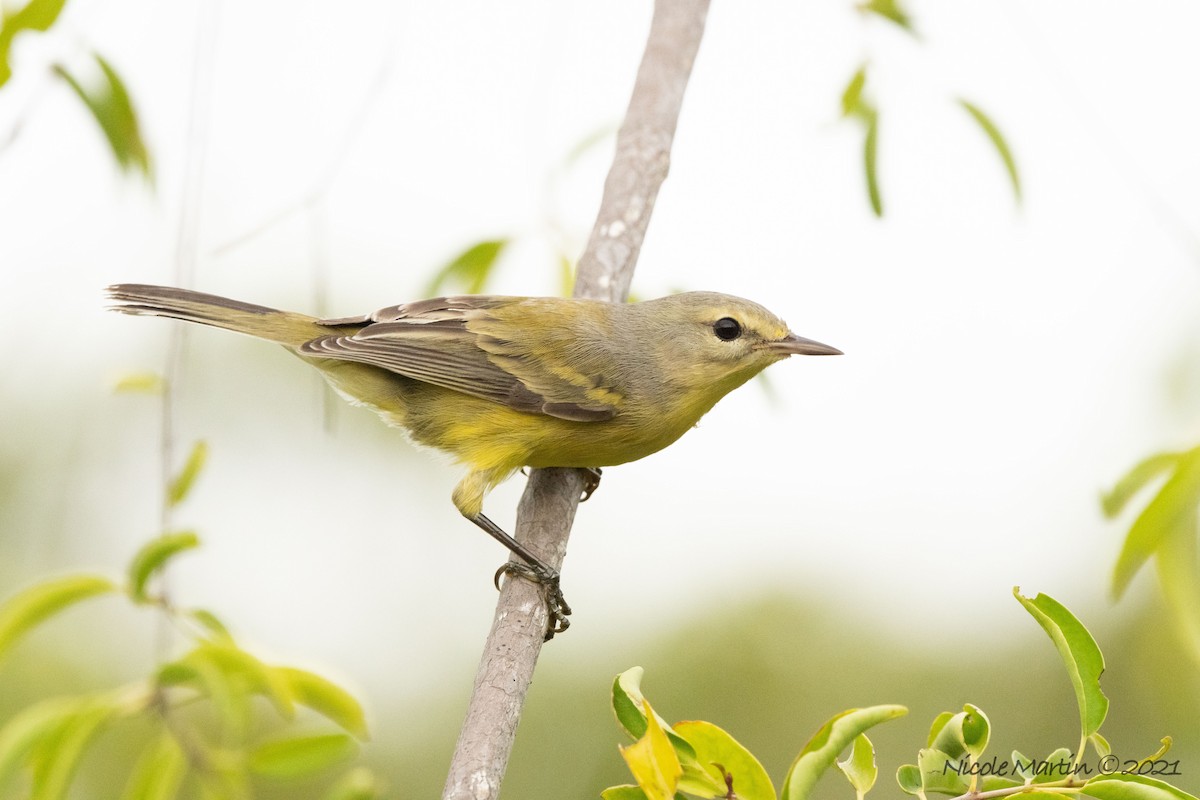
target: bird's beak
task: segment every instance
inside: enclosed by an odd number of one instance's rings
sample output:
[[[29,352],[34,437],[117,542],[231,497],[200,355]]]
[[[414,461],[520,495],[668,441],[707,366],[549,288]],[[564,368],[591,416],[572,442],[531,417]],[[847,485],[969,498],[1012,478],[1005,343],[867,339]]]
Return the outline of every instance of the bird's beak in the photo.
[[[801,337],[793,333],[789,333],[786,337],[780,340],[769,342],[765,345],[768,350],[784,355],[839,355],[844,354],[840,350],[831,346],[812,340]]]

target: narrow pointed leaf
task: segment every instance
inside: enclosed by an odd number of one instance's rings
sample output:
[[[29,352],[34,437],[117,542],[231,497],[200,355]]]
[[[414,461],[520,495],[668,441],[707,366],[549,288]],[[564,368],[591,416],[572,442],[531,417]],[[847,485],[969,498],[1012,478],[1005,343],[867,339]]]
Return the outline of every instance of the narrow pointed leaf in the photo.
[[[864,11],[878,15],[892,22],[910,33],[914,33],[911,19],[898,0],[868,0],[859,7]]]
[[[199,545],[199,539],[194,531],[181,531],[162,535],[144,545],[132,560],[128,570],[130,593],[134,600],[140,602],[147,602],[146,586],[151,577],[161,570],[168,560],[183,551],[195,548]]]
[[[465,250],[440,268],[426,288],[426,296],[435,296],[445,293],[447,286],[461,287],[460,291],[470,294],[477,294],[483,292],[493,269],[502,253],[510,242],[508,237],[478,242]]]
[[[67,0],[30,0],[18,10],[0,14],[0,88],[4,85],[11,76],[11,68],[9,62],[9,54],[13,40],[17,34],[27,30],[46,32],[55,22]]]
[[[860,113],[863,107],[863,92],[867,75],[867,66],[864,62],[852,76],[849,82],[843,91],[841,98],[842,115],[847,118]]]
[[[1016,200],[1020,202],[1022,195],[1021,181],[1015,159],[1009,146],[997,125],[977,106],[963,98],[959,98],[958,102],[963,107],[979,126],[993,146],[1001,160],[1008,175]]]
[[[77,575],[45,581],[34,585],[7,599],[0,607],[0,659],[20,637],[41,622],[75,604],[93,597],[114,592],[119,588],[110,580],[101,576]]]
[[[6,786],[23,767],[34,748],[47,737],[62,727],[65,722],[77,714],[88,702],[86,698],[70,697],[57,697],[44,700],[21,710],[8,720],[0,730],[0,788]]]
[[[197,623],[216,639],[229,644],[233,644],[233,637],[223,622],[210,611],[203,609],[192,609],[186,613]]]
[[[1067,609],[1048,595],[1038,594],[1033,600],[1019,594],[1019,587],[1014,587],[1014,595],[1050,637],[1059,653],[1075,691],[1079,711],[1083,738],[1098,731],[1107,714],[1109,702],[1100,687],[1099,680],[1104,670],[1104,658],[1094,639],[1083,624]]]
[[[88,746],[117,711],[111,700],[97,698],[90,701],[62,724],[49,740],[44,740],[37,745],[39,755],[34,774],[32,800],[62,800],[66,797],[75,774]]]
[[[648,702],[644,702],[647,713],[647,726],[645,735],[632,745],[621,748],[621,753],[635,779],[649,800],[671,800],[674,796],[682,770],[674,749],[664,730],[660,725]]]
[[[290,694],[296,702],[319,713],[361,740],[369,739],[363,708],[349,692],[321,676],[307,671],[289,667],[276,667],[273,671],[281,677],[288,687]]]
[[[1112,518],[1120,514],[1130,499],[1143,489],[1151,481],[1176,467],[1184,454],[1176,452],[1167,452],[1153,455],[1136,464],[1109,492],[1102,494],[1101,503],[1105,516]]]
[[[164,730],[142,754],[134,766],[121,800],[171,800],[177,796],[187,771],[187,759],[178,742],[170,732]]]
[[[293,738],[270,742],[259,747],[251,754],[248,765],[251,772],[262,777],[285,780],[309,777],[353,758],[358,751],[358,743],[348,734],[330,734],[326,735]]]
[[[168,505],[175,506],[186,499],[203,468],[208,456],[208,448],[205,441],[199,440],[194,445],[184,465],[168,487],[167,497]]]
[[[873,110],[865,116],[866,132],[864,142],[864,167],[869,199],[872,210],[877,217],[883,217],[883,209],[877,168],[878,126],[878,111]]]
[[[897,705],[882,705],[859,709],[851,709],[828,720],[807,743],[791,766],[785,779],[781,800],[807,800],[821,775],[834,764],[837,757],[856,737],[875,725],[907,714],[907,709]]]
[[[619,724],[634,740],[644,736],[646,729],[646,715],[643,709],[646,702],[639,686],[645,670],[640,667],[633,667],[614,678],[612,694],[613,709]],[[688,742],[672,730],[667,722],[659,716],[658,721],[682,758],[695,760],[695,753]]]
[[[149,181],[152,177],[149,152],[141,136],[139,122],[130,97],[122,80],[109,63],[98,54],[92,54],[100,71],[99,85],[92,89],[85,88],[81,81],[61,65],[55,65],[52,70],[71,87],[89,110],[105,136],[115,159],[121,169],[136,171]]]
[[[1180,525],[1195,519],[1200,498],[1200,446],[1181,455],[1176,469],[1134,522],[1126,538],[1114,570],[1112,592],[1115,598],[1120,599],[1137,572],[1149,557],[1154,554],[1167,536]]]
[[[1184,640],[1200,663],[1200,535],[1196,516],[1192,515],[1179,522],[1159,546],[1156,556],[1156,565],[1161,588]]]

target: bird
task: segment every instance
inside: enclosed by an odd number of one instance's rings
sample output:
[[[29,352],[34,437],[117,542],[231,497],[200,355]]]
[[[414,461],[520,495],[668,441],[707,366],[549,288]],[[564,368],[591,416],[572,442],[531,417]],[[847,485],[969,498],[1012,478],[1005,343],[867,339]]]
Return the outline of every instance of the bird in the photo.
[[[522,468],[564,467],[586,469],[584,500],[595,489],[601,469],[641,459],[674,443],[723,397],[774,363],[795,355],[841,355],[839,349],[794,334],[780,318],[753,301],[715,292],[691,291],[631,304],[575,298],[472,295],[439,297],[394,305],[360,316],[322,319],[181,288],[129,283],[107,287],[110,309],[124,314],[157,316],[222,328],[278,344],[318,369],[332,388],[353,404],[371,408],[388,423],[403,428],[414,442],[449,453],[468,470],[451,494],[458,512],[503,544],[524,563],[510,560],[496,573],[522,576],[543,585],[549,614],[546,639],[567,629],[571,611],[561,591],[560,574],[483,514],[484,499],[490,490]]]

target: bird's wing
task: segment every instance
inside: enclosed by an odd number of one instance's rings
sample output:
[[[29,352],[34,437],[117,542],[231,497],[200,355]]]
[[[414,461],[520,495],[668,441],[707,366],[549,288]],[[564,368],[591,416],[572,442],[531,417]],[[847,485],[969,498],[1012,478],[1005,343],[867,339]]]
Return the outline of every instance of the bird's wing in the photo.
[[[565,325],[547,325],[539,313],[546,301],[492,296],[468,296],[430,299],[383,309],[366,316],[322,321],[323,326],[359,328],[350,335],[331,334],[304,343],[300,349],[304,354],[363,363],[522,411],[579,421],[602,421],[613,417],[621,397],[590,369],[577,369],[565,359],[581,348],[570,346],[571,332]],[[559,319],[563,314],[544,319]]]

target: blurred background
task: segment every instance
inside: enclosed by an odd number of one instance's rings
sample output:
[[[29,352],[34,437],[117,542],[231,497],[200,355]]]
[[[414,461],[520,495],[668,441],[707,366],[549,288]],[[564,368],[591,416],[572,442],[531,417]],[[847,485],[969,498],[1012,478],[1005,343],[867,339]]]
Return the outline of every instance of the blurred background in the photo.
[[[1109,740],[1121,758],[1142,758],[1173,734],[1186,790],[1200,791],[1200,679],[1145,573],[1118,605],[1108,598],[1109,576],[1129,520],[1104,521],[1097,498],[1143,456],[1200,440],[1200,112],[1193,101],[1200,9],[1188,2],[911,2],[916,37],[847,3],[715,2],[633,288],[642,299],[689,288],[728,292],[763,302],[801,334],[842,348],[841,359],[792,359],[728,398],[667,452],[605,472],[603,487],[578,513],[563,577],[575,624],[544,651],[504,793],[510,797],[590,797],[627,778],[607,700],[611,677],[637,663],[648,670],[644,687],[664,717],[714,720],[760,756],[777,783],[811,732],[838,710],[884,702],[908,704],[911,716],[879,730],[881,796],[899,795],[890,774],[913,757],[934,714],[972,701],[992,716],[994,750],[1041,754],[1078,740],[1073,691],[1047,639],[1010,594],[1048,592],[1084,619],[1108,658]],[[72,0],[52,31],[15,40],[12,79],[0,93],[0,332],[9,346],[0,386],[0,594],[52,573],[91,569],[115,574],[159,527],[161,398],[112,391],[122,374],[163,370],[171,322],[106,314],[100,290],[114,282],[170,283],[187,274],[197,289],[268,305],[341,317],[423,296],[439,267],[475,242],[510,238],[488,280],[489,293],[559,294],[563,256],[577,257],[588,234],[650,20],[650,2],[235,3]],[[346,684],[366,704],[374,737],[364,753],[402,797],[432,797],[441,785],[496,598],[490,576],[506,554],[458,516],[448,497],[461,471],[360,410],[327,402],[318,378],[286,352],[221,331],[189,331],[175,388],[179,460],[192,440],[207,440],[210,463],[173,524],[198,530],[205,545],[171,569],[176,600],[213,609],[262,659],[303,665]],[[0,669],[0,721],[38,697],[139,679],[155,664],[155,617],[105,600],[36,631]],[[101,52],[129,87],[153,165],[153,185],[119,170],[97,125],[49,65],[84,68]],[[863,178],[863,129],[841,118],[841,92],[864,61],[879,118],[878,166],[885,216],[873,216]],[[985,108],[1013,148],[1024,187],[1018,206],[1002,164],[958,97]],[[489,496],[488,514],[509,529],[524,480],[518,476]]]

